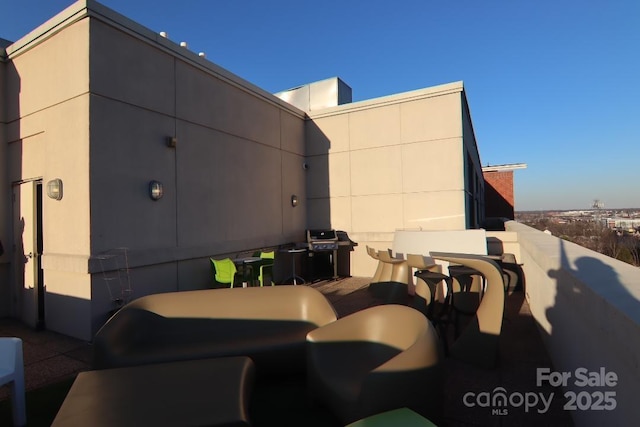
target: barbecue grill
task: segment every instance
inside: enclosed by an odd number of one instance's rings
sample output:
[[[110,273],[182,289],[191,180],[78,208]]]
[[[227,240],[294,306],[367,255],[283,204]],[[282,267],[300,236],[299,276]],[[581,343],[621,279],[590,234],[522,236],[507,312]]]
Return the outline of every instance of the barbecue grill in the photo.
[[[342,247],[348,246],[350,250],[357,244],[348,237],[346,232],[327,229],[316,229],[314,230],[307,230],[307,241],[309,257],[313,257],[315,253],[320,253],[328,257],[328,262],[331,266],[333,271],[332,279],[338,279],[338,250]]]
[[[315,252],[328,251],[333,251],[338,249],[338,238],[335,230],[307,230],[307,242],[309,246],[308,249]]]

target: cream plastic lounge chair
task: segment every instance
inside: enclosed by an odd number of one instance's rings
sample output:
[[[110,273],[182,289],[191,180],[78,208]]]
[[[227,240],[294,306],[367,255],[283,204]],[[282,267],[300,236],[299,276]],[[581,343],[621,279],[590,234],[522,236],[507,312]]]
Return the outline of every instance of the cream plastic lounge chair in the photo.
[[[402,258],[395,258],[391,256],[391,250],[377,251],[376,256],[379,261],[380,274],[379,281],[370,283],[369,289],[373,296],[377,298],[381,298],[386,303],[394,303],[405,304],[409,293],[409,283],[412,283],[409,273],[409,268],[406,260]]]
[[[377,265],[376,270],[372,278],[371,283],[376,283],[381,281],[383,270],[385,264],[379,260],[378,256],[378,252],[373,248],[367,245],[366,247],[367,253],[368,255],[377,261]]]
[[[406,260],[402,258],[398,258],[392,257],[390,251],[378,251],[378,259],[386,264],[385,271],[389,270],[388,264],[390,267],[391,273],[383,276],[381,281],[387,281],[408,284],[412,281],[409,272],[409,268]]]
[[[371,247],[367,246],[367,251],[368,255],[378,261],[377,267],[373,277],[371,283],[384,282],[388,282],[393,280],[394,274],[394,266],[392,262],[387,262],[380,259],[380,254],[385,254],[381,256],[386,260],[387,259],[397,260],[392,257],[392,250],[390,249],[378,251]],[[402,261],[402,259],[396,259],[398,260]]]
[[[282,285],[260,287],[211,289],[162,293],[143,296],[126,305],[110,318],[95,335],[93,342],[93,369],[103,369],[186,360],[232,356],[249,356],[255,364],[257,375],[276,375],[305,372],[306,334],[318,327],[337,320],[337,315],[332,305],[319,290],[305,286]]]
[[[402,305],[389,304],[372,307],[355,313],[307,333],[307,361],[308,389],[310,398],[326,406],[345,424],[375,414],[389,410],[406,407],[436,422],[440,418],[444,392],[443,388],[442,351],[438,337],[431,323],[418,310]]]
[[[487,368],[494,368],[497,363],[499,346],[498,345],[502,325],[505,301],[504,282],[501,270],[493,260],[477,255],[437,252],[430,252],[432,258],[466,266],[479,272],[484,278],[486,282],[484,292],[478,308],[470,322],[462,332],[458,339],[451,346],[451,356],[457,359],[462,360],[476,366]],[[452,300],[455,305],[455,293]]]
[[[10,384],[13,423],[16,426],[22,426],[26,425],[25,389],[22,340],[14,337],[2,337],[0,340],[0,385]]]

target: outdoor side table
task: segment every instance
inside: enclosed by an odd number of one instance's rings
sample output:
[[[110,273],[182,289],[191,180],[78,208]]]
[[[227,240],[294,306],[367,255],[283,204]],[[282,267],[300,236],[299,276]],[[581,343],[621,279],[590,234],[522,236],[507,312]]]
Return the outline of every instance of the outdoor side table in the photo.
[[[238,267],[240,267],[242,271],[243,283],[243,287],[246,287],[247,283],[250,287],[255,285],[254,281],[253,265],[262,261],[262,258],[258,257],[243,257],[233,259],[234,264]]]
[[[176,426],[180,425],[235,426],[249,426],[248,406],[255,372],[253,363],[249,357],[227,357],[165,363],[82,372],[77,376],[53,423],[53,427],[102,426]]]
[[[294,247],[292,248],[287,248],[278,250],[281,252],[285,252],[290,254],[292,259],[292,276],[284,281],[287,282],[291,280],[293,285],[297,285],[298,283],[302,284],[306,283],[305,282],[304,278],[296,274],[295,261],[295,254],[302,254],[308,250],[305,248],[298,248]]]

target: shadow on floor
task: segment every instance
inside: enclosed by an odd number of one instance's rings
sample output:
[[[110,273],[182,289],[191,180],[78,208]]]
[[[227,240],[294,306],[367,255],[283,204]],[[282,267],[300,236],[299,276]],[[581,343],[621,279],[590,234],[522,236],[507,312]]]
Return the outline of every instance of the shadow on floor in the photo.
[[[535,380],[536,368],[543,367],[553,368],[534,320],[520,291],[507,297],[500,346],[500,361],[497,369],[483,370],[449,358],[443,363],[446,371],[444,421],[440,427],[505,426],[573,426],[569,412],[562,411],[563,399],[562,390],[536,386]],[[18,336],[23,339],[27,393],[28,426],[49,426],[78,372],[90,369],[91,344],[48,331],[36,332],[12,319],[0,319],[0,336]],[[277,426],[298,426],[325,427],[340,426],[339,422],[324,409],[312,406],[307,402],[304,382],[299,378],[286,378],[276,382],[258,384],[254,390],[250,410],[254,426],[260,427]],[[315,283],[308,286],[318,289],[331,301],[340,317],[383,302],[372,297],[367,288],[370,279],[356,277]],[[492,393],[498,387],[502,387],[507,394],[535,392],[548,396],[553,393],[552,405],[543,413],[540,405],[527,411],[522,407],[510,407],[501,412],[477,405],[471,407],[465,403],[465,394]],[[0,425],[10,425],[11,416],[6,386],[0,389]]]

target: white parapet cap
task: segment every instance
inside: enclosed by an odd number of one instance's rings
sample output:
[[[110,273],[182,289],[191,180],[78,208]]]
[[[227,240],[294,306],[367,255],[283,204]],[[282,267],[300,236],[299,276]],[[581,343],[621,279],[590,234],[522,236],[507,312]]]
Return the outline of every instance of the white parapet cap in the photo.
[[[513,164],[498,165],[490,166],[486,166],[482,167],[482,171],[485,172],[493,172],[506,171],[518,169],[526,169],[528,164],[524,163],[515,163]]]

